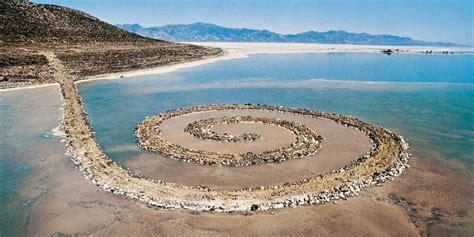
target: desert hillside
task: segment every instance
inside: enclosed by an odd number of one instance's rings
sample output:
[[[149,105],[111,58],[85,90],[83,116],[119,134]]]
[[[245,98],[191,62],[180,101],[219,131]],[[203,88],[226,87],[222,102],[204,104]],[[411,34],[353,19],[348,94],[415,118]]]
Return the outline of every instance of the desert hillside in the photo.
[[[136,70],[195,60],[219,54],[222,50],[214,48],[183,44],[178,44],[156,39],[152,39],[128,32],[98,19],[81,11],[54,5],[27,3],[15,3],[6,1],[0,3],[0,56],[0,88],[8,88],[51,83],[55,82],[53,76],[54,70],[50,65],[45,54],[54,54],[61,60],[75,80],[81,80],[87,76]]]
[[[0,41],[4,43],[10,43],[14,44],[25,43],[51,43],[55,44],[72,43],[99,42],[152,42],[161,41],[140,36],[123,30],[100,20],[83,12],[69,8],[52,5],[27,3],[26,4],[7,3],[0,4],[0,19],[2,23],[0,27],[1,32]]]

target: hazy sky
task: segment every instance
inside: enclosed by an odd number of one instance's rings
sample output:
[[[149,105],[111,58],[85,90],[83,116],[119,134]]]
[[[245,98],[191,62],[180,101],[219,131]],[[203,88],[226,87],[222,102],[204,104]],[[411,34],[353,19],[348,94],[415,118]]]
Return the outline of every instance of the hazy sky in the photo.
[[[82,10],[112,24],[127,23],[138,23],[145,26],[158,26],[168,24],[203,22],[207,22],[229,27],[265,29],[280,33],[295,33],[312,30],[320,31],[333,30],[344,30],[354,32],[365,32],[375,34],[393,34],[411,37],[415,39],[433,41],[440,41],[474,45],[474,37],[473,0],[336,0],[328,1],[306,0],[159,0],[155,1],[147,0],[46,0],[32,0],[38,3],[51,3],[70,7]]]

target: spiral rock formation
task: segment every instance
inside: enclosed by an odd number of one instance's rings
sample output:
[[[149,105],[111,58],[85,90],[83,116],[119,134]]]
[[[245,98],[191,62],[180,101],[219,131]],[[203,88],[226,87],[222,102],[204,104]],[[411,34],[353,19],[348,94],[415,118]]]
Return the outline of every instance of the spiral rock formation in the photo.
[[[189,110],[183,109],[171,112],[167,112],[148,118],[137,126],[136,135],[139,145],[145,149],[159,152],[168,157],[208,165],[241,166],[245,166],[259,164],[269,162],[281,162],[290,159],[303,157],[314,154],[319,150],[323,141],[323,138],[307,127],[292,121],[282,120],[274,118],[256,117],[247,116],[211,118],[198,121],[188,124],[185,131],[198,138],[203,139],[211,139],[217,141],[229,141],[258,140],[253,138],[262,136],[254,133],[254,135],[246,134],[235,136],[227,134],[219,134],[208,129],[213,125],[218,123],[227,124],[245,122],[269,124],[285,128],[293,133],[295,137],[294,142],[287,146],[274,150],[257,153],[249,152],[234,154],[236,153],[222,153],[197,150],[184,147],[170,142],[161,134],[160,127],[162,121],[177,116],[181,116],[187,113],[193,112],[206,111],[207,107],[195,107]]]

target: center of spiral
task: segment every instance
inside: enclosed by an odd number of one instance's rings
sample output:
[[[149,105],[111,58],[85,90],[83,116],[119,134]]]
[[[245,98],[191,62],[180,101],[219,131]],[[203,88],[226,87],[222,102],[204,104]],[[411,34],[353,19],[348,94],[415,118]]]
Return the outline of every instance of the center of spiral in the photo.
[[[218,141],[231,142],[240,142],[255,141],[263,138],[262,136],[256,133],[244,133],[239,135],[235,135],[226,133],[219,133],[212,130],[215,125],[220,124],[224,125],[227,124],[235,124],[244,122],[251,123],[265,123],[264,119],[256,119],[250,116],[237,116],[233,117],[225,117],[202,119],[188,124],[188,126],[183,130],[186,132],[197,138],[201,139],[205,139]]]
[[[167,157],[205,165],[244,166],[273,162],[281,162],[296,158],[303,158],[315,154],[320,148],[324,140],[322,137],[306,126],[294,121],[281,119],[273,117],[253,116],[246,115],[229,117],[225,116],[214,117],[197,120],[193,122],[189,122],[183,129],[185,133],[201,140],[208,140],[211,142],[227,142],[238,143],[245,142],[250,143],[258,140],[262,140],[265,134],[260,134],[253,132],[235,133],[231,134],[224,132],[219,132],[214,129],[217,125],[222,126],[238,125],[245,126],[250,126],[249,124],[271,125],[268,129],[282,128],[293,134],[293,142],[285,146],[270,150],[266,150],[261,152],[254,152],[248,151],[235,153],[231,152],[223,153],[188,147],[171,142],[162,134],[161,127],[163,121],[197,112],[209,111],[215,107],[192,107],[164,113],[146,119],[138,125],[136,132],[137,139],[139,146],[147,150],[158,152]]]

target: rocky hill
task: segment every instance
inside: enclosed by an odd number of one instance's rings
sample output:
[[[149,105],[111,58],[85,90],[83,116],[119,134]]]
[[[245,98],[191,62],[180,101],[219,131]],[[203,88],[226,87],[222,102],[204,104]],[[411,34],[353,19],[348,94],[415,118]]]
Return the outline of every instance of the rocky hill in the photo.
[[[191,24],[175,24],[158,27],[143,27],[137,24],[122,24],[117,26],[130,32],[136,33],[144,36],[178,42],[199,42],[203,41],[214,42],[281,42],[304,43],[348,44],[375,45],[419,45],[442,46],[454,46],[454,44],[437,42],[428,42],[411,39],[412,38],[393,35],[373,35],[366,33],[353,33],[339,30],[337,31],[333,30],[324,32],[311,31],[294,34],[280,34],[266,30],[259,30],[243,28],[241,29],[224,27],[212,24],[199,22]]]
[[[151,42],[156,40],[144,37],[128,32],[106,23],[92,16],[80,11],[69,8],[53,5],[26,3],[21,4],[8,2],[4,2],[0,4],[0,20],[2,23],[0,26],[0,42],[11,43],[18,43],[22,42],[35,43],[56,43],[54,44],[69,43],[102,42]]]
[[[87,76],[109,73],[114,73],[149,68],[164,65],[195,60],[219,54],[223,51],[216,48],[204,47],[186,44],[180,44],[144,37],[113,26],[83,12],[61,6],[29,3],[14,3],[10,1],[1,1],[0,7],[0,89],[14,87],[51,83],[55,81],[54,72],[45,56],[55,54],[64,64],[74,80],[80,80]]]

